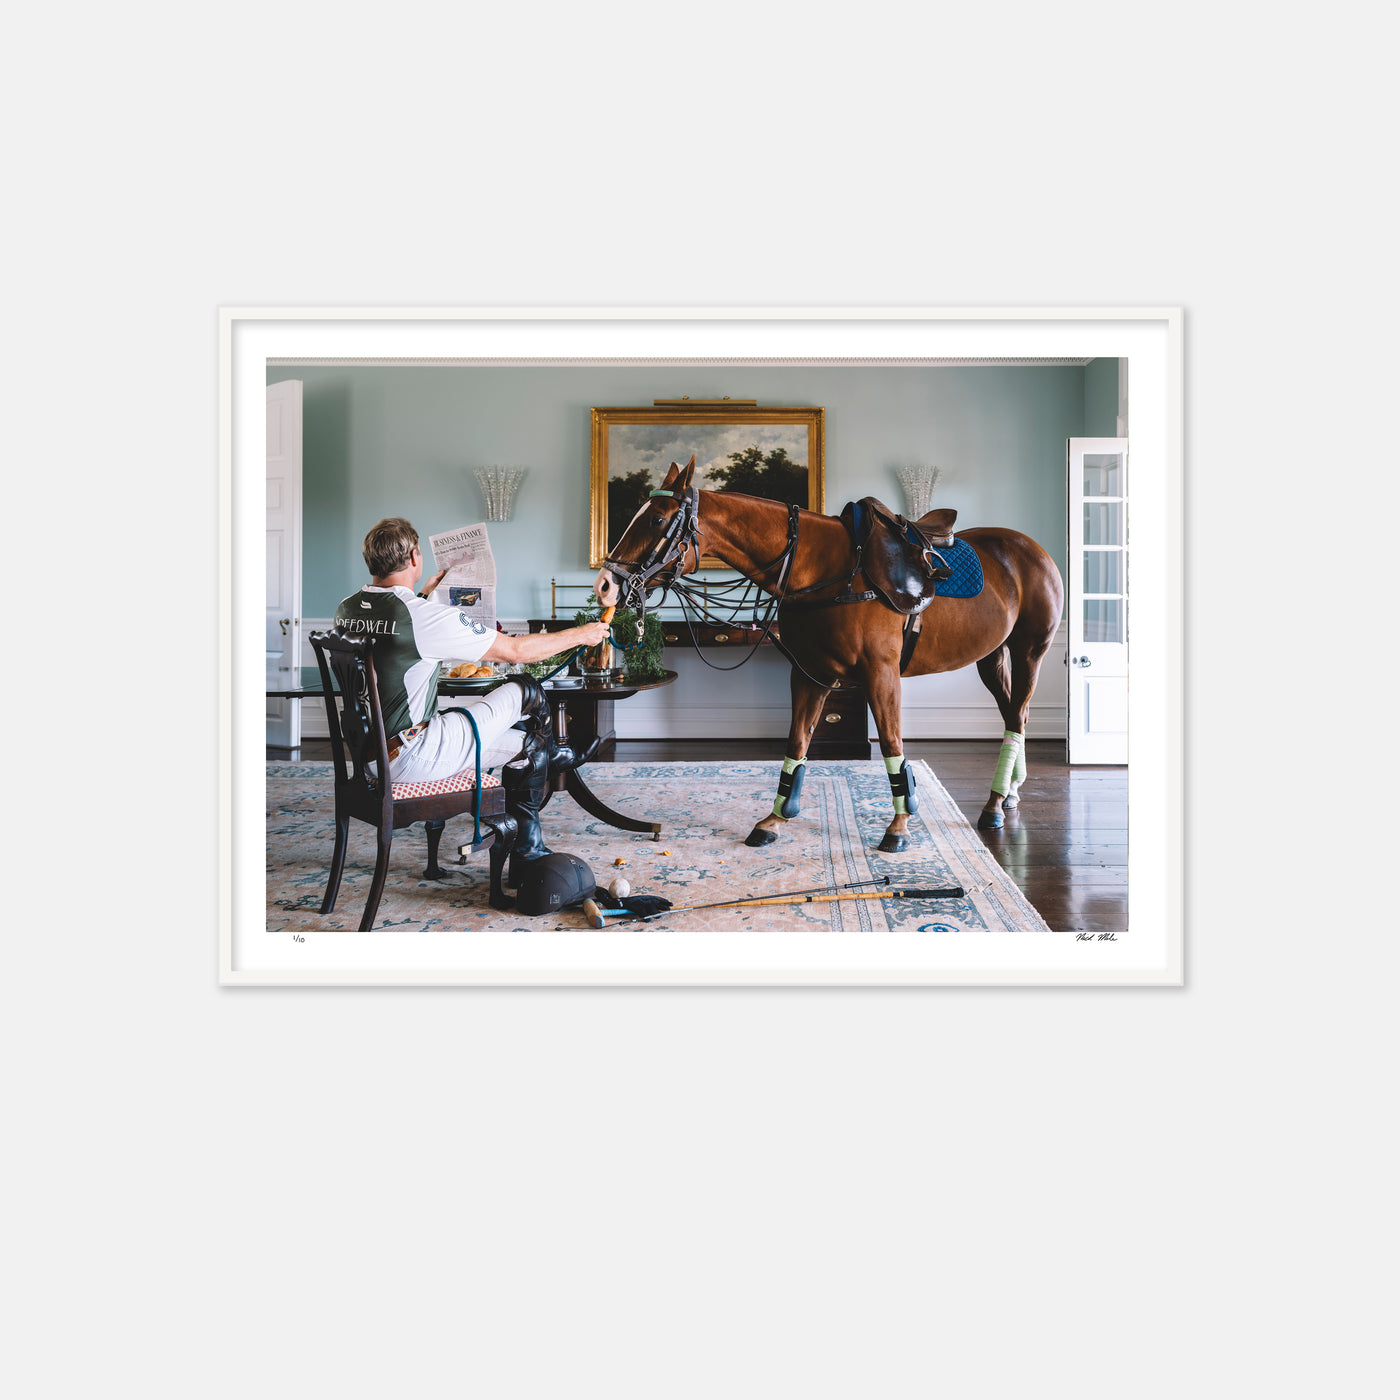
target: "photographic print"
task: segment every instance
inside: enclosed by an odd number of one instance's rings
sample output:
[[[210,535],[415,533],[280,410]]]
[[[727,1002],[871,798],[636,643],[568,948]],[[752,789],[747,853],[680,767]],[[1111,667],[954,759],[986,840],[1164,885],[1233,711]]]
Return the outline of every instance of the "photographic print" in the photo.
[[[222,960],[225,981],[543,984],[1180,984],[1182,961],[1180,830],[1180,575],[1179,318],[1088,312],[985,326],[968,356],[962,318],[934,314],[870,328],[754,319],[734,332],[730,357],[676,355],[673,325],[548,322],[548,354],[498,354],[498,332],[469,313],[422,329],[423,355],[379,357],[372,318],[298,355],[304,327],[335,324],[322,312],[229,325],[226,438],[230,595],[241,599],[228,631],[230,888]],[[481,521],[480,465],[500,459],[528,470],[508,518]],[[260,633],[267,661],[261,687],[252,663]],[[470,536],[479,568],[458,557]]]

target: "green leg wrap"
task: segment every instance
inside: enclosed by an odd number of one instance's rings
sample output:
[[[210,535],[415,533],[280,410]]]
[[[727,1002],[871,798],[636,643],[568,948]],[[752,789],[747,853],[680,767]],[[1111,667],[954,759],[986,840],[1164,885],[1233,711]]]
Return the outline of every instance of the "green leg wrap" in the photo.
[[[896,814],[912,814],[916,812],[919,804],[915,789],[916,785],[913,774],[908,768],[903,755],[886,756],[884,760],[891,788],[893,804]]]
[[[1026,765],[1024,736],[1022,736],[1022,743],[1018,746],[1014,770],[1012,776],[1013,780],[1018,786],[1025,780],[1027,770]]]
[[[1024,772],[1023,741],[1022,735],[1009,731],[1004,731],[1004,738],[995,772],[991,784],[991,792],[1005,797],[1010,790],[1012,775],[1019,761]]]
[[[795,759],[785,757],[778,784],[778,794],[773,807],[773,814],[786,819],[794,817],[800,812],[800,797],[802,784],[805,773],[805,759]]]

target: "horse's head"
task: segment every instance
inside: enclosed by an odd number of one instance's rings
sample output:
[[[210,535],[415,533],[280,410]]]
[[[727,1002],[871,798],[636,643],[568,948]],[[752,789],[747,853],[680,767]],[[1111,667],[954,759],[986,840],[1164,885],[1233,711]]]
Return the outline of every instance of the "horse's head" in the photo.
[[[690,563],[692,569],[699,566],[698,523],[698,491],[692,484],[696,461],[693,455],[684,469],[673,461],[661,487],[650,493],[607,558],[594,583],[594,593],[604,607],[624,605],[641,611],[647,589],[669,582]]]

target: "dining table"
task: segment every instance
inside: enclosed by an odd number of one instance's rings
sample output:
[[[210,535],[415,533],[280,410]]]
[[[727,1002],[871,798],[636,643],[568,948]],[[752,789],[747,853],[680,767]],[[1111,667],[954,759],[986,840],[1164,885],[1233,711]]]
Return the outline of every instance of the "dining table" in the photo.
[[[576,734],[583,746],[578,766],[555,775],[550,782],[552,792],[566,791],[588,814],[621,830],[650,834],[653,840],[660,840],[662,823],[630,816],[605,804],[584,780],[581,770],[612,743],[611,725],[601,733],[597,715],[601,706],[609,707],[642,691],[658,689],[676,682],[677,672],[667,670],[658,678],[634,678],[621,674],[603,678],[563,675],[540,682],[550,706],[552,728],[557,744],[572,744],[571,735]],[[310,666],[268,673],[266,697],[311,700],[325,698],[319,668]],[[484,695],[506,681],[504,674],[466,679],[441,676],[438,682],[438,699],[458,699]]]

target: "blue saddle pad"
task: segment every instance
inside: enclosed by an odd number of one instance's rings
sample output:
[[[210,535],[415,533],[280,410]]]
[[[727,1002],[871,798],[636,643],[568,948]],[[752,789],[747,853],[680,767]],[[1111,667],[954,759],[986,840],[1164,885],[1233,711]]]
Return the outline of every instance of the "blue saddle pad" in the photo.
[[[979,557],[971,545],[961,540],[956,540],[951,548],[937,548],[934,553],[953,569],[953,574],[947,579],[938,582],[935,587],[935,596],[960,598],[976,597],[983,590],[984,576]]]

